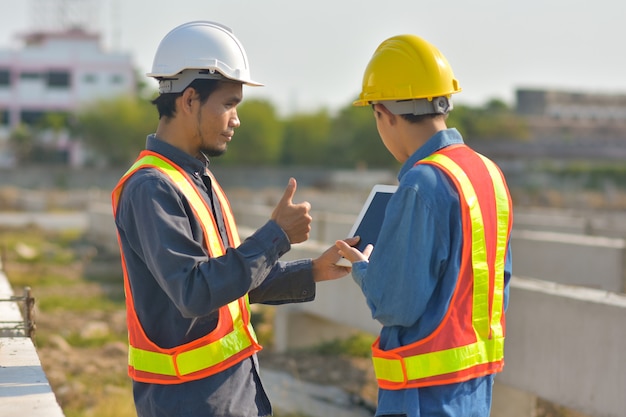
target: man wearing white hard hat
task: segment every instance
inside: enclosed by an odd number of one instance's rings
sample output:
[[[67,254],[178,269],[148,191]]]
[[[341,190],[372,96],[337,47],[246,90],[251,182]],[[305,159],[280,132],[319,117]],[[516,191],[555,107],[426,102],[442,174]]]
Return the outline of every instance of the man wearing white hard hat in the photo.
[[[129,338],[129,374],[132,379],[135,404],[139,417],[243,417],[272,415],[271,405],[260,379],[256,353],[261,349],[250,321],[250,303],[279,304],[314,300],[316,282],[340,278],[351,270],[334,264],[340,257],[334,245],[317,258],[286,262],[278,261],[291,245],[308,239],[311,219],[309,202],[293,203],[297,183],[293,177],[267,223],[243,242],[239,241],[236,223],[226,195],[208,168],[210,158],[223,154],[240,124],[236,108],[243,98],[243,85],[261,86],[251,79],[249,65],[244,48],[229,28],[213,22],[195,21],[177,27],[167,34],[158,47],[150,76],[158,80],[160,96],[153,100],[159,114],[157,132],[148,136],[145,149],[121,179],[113,192],[113,206],[123,264]]]

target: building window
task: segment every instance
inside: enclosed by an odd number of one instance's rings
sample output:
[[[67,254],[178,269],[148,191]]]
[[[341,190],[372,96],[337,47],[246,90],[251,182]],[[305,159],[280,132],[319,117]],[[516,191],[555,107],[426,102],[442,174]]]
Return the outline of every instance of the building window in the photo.
[[[20,75],[20,79],[23,80],[37,80],[41,78],[42,74],[34,72],[22,72]]]
[[[97,79],[97,75],[95,74],[85,74],[84,78],[84,83],[89,84],[91,84],[96,83]]]
[[[9,112],[4,110],[0,110],[0,126],[8,126],[9,124]]]
[[[119,74],[115,74],[111,76],[111,84],[114,84],[118,85],[123,83],[124,79],[125,78],[121,75]]]
[[[45,113],[42,111],[29,110],[25,110],[20,113],[20,118],[21,122],[27,125],[33,126],[35,125],[43,119]]]
[[[0,87],[6,86],[10,86],[10,71],[7,69],[0,69]]]
[[[66,71],[49,71],[47,75],[47,86],[53,88],[70,88],[70,73]]]

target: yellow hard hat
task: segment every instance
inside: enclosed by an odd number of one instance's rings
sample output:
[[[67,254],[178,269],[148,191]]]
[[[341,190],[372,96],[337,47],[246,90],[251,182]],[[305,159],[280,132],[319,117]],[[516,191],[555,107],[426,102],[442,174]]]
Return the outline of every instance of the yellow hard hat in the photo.
[[[431,100],[436,97],[445,97],[450,98],[451,94],[462,91],[445,57],[435,46],[417,36],[406,34],[392,37],[381,43],[372,56],[363,76],[362,91],[353,105],[358,106],[366,106],[373,102],[421,99]]]

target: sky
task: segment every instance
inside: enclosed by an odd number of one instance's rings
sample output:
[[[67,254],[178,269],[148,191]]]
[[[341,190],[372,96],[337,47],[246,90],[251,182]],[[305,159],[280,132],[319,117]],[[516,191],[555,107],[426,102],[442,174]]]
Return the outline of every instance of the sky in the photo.
[[[332,111],[347,105],[359,95],[364,70],[374,50],[385,38],[404,33],[416,34],[434,44],[447,58],[463,90],[453,98],[457,104],[482,105],[494,98],[514,106],[516,88],[543,88],[582,92],[626,94],[626,3],[622,0],[450,0],[446,1],[394,0],[174,0],[0,0],[0,48],[13,48],[19,45],[17,35],[59,20],[50,10],[51,5],[65,5],[74,10],[88,10],[94,29],[101,32],[105,49],[129,53],[141,74],[149,73],[159,41],[177,25],[193,20],[213,20],[229,26],[243,44],[250,62],[252,78],[266,86],[244,88],[245,97],[265,98],[273,102],[281,113],[309,112],[324,108]]]

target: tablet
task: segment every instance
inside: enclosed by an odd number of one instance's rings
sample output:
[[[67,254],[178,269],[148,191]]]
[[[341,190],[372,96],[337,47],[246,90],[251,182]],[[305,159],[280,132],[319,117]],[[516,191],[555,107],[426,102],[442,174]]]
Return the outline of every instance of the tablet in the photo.
[[[359,214],[350,232],[348,237],[359,236],[361,239],[355,247],[362,252],[368,244],[374,244],[376,243],[383,220],[387,204],[393,193],[397,190],[397,186],[393,185],[388,185],[379,184],[374,185]],[[340,266],[351,266],[351,262],[342,257],[336,264]]]

